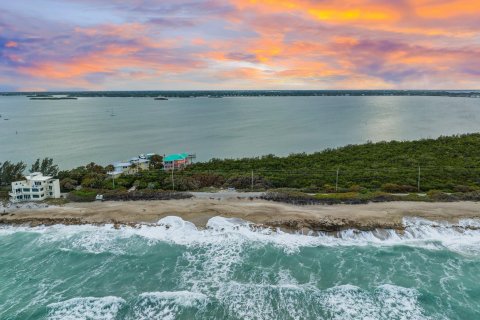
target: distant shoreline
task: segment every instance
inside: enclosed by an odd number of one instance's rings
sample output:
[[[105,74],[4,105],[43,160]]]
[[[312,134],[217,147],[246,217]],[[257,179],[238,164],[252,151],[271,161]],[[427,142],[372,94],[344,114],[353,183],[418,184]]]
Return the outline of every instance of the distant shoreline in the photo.
[[[454,97],[465,97],[480,98],[480,90],[168,90],[166,91],[57,91],[37,93],[38,92],[0,92],[0,96],[24,96],[41,95],[45,96],[64,95],[71,97],[147,97],[156,98],[160,96],[166,98],[185,98],[208,97],[212,98],[235,97],[260,97],[289,96],[293,97],[298,96],[397,96],[431,96]]]
[[[401,202],[372,203],[357,205],[321,205],[297,206],[255,199],[251,200],[246,198],[240,199],[227,198],[222,199],[192,198],[179,200],[130,201],[124,202],[116,201],[85,203],[71,203],[61,206],[52,206],[33,209],[17,209],[0,216],[0,224],[7,225],[26,225],[31,226],[60,224],[71,225],[93,224],[95,225],[112,224],[116,226],[127,225],[133,226],[145,224],[154,224],[159,220],[167,216],[176,216],[193,223],[200,228],[204,228],[209,219],[216,216],[241,219],[262,227],[278,228],[289,231],[300,231],[304,232],[313,231],[338,231],[348,229],[366,230],[385,229],[393,229],[400,232],[404,230],[403,219],[407,217],[417,217],[435,221],[447,221],[455,223],[461,219],[480,218],[480,202],[427,203],[423,202]]]

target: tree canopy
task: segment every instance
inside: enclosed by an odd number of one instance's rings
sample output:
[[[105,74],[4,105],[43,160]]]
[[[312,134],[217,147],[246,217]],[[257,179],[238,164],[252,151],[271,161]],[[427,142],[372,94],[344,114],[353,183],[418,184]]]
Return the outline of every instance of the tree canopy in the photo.
[[[7,161],[3,163],[0,163],[0,185],[7,185],[14,181],[22,179],[24,170],[26,169],[26,164],[22,162],[14,163],[9,162],[11,161]]]
[[[38,159],[33,163],[30,169],[30,172],[41,172],[43,175],[48,176],[57,176],[59,170],[57,165],[53,163],[53,159],[47,157],[43,159],[42,160]]]

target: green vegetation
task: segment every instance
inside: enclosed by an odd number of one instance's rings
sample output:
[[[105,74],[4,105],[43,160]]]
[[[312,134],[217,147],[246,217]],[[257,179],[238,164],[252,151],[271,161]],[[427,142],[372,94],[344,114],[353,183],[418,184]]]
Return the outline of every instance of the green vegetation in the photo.
[[[155,154],[154,155],[150,157],[149,162],[150,160],[150,168],[153,169],[162,169],[163,167],[163,156]],[[113,171],[113,168],[112,169]]]
[[[26,164],[22,162],[14,163],[9,162],[11,161],[7,161],[3,163],[0,163],[0,186],[6,186],[11,184],[11,182],[22,179],[24,170],[25,170],[26,166]]]
[[[95,201],[95,198],[98,192],[97,190],[87,189],[83,189],[79,190],[75,190],[70,192],[68,196],[68,200],[76,202],[90,202]]]
[[[55,176],[57,175],[59,170],[57,165],[53,163],[53,159],[47,157],[42,160],[38,159],[35,162],[31,167],[30,172],[41,172],[43,175],[48,176]]]
[[[172,191],[217,190],[221,188],[233,187],[239,190],[274,191],[278,197],[296,197],[311,201],[320,201],[326,203],[359,203],[369,201],[390,201],[401,200],[424,201],[435,200],[439,201],[474,200],[479,199],[480,189],[480,134],[462,135],[402,142],[396,141],[351,145],[335,149],[329,149],[311,154],[295,154],[285,157],[270,155],[254,158],[214,160],[197,163],[181,171],[168,172],[162,171],[162,157],[152,158],[150,170],[139,170],[136,174],[122,175],[114,179],[106,173],[114,169],[111,165],[106,167],[93,163],[72,169],[58,172],[58,168],[50,158],[38,160],[32,165],[31,170],[58,177],[63,192],[70,192],[70,201],[93,201],[97,192],[106,194],[113,190],[117,197],[124,197],[124,192],[132,188],[138,191],[145,190],[141,197],[158,197],[156,191]],[[0,184],[7,185],[12,181],[21,178],[26,167],[23,161],[17,164],[6,162],[0,165]],[[416,195],[420,192],[428,192],[428,196]]]
[[[192,198],[192,194],[181,192],[171,192],[167,191],[155,190],[143,189],[145,190],[140,190],[128,192],[124,190],[109,190],[103,193],[104,200],[117,201],[123,201],[146,200],[161,200],[182,199]]]
[[[480,185],[480,134],[463,135],[401,142],[397,141],[351,145],[335,149],[330,149],[311,154],[293,154],[287,157],[278,157],[271,155],[261,157],[232,160],[220,160],[216,159],[203,163],[198,163],[186,170],[184,174],[207,173],[216,174],[228,179],[237,176],[247,177],[253,172],[255,177],[262,180],[264,184],[274,188],[293,188],[308,192],[335,192],[336,178],[338,169],[338,191],[343,192],[363,189],[372,190],[380,190],[393,193],[407,193],[417,191],[420,167],[420,192],[436,189],[449,192],[467,192],[479,189]]]
[[[261,198],[265,200],[281,202],[299,205],[330,204],[361,204],[371,202],[407,201],[440,202],[467,201],[480,201],[480,191],[475,191],[463,193],[447,193],[436,190],[429,191],[427,194],[394,194],[381,192],[379,191],[363,193],[352,192],[329,194],[309,194],[293,190],[279,189],[281,190],[271,190],[265,193]]]
[[[13,163],[9,161],[0,164],[0,186],[7,186],[11,184],[11,182],[23,179],[24,177],[24,172],[27,166],[24,162]],[[44,174],[44,175],[55,176],[58,174],[58,166],[53,163],[53,159],[49,158],[44,158],[43,160],[37,159],[32,165],[29,172],[40,172]]]
[[[284,158],[271,155],[254,158],[218,160],[214,159],[208,162],[197,163],[182,171],[174,172],[175,191],[199,190],[209,188],[234,187],[238,189],[251,189],[258,190],[265,190],[275,188],[289,188],[311,193],[357,192],[363,194],[367,192],[382,191],[388,193],[402,193],[406,194],[418,192],[418,183],[420,179],[420,191],[439,190],[446,192],[470,192],[480,189],[480,134],[463,135],[402,142],[396,141],[351,145],[335,149],[329,149],[311,154],[293,154]],[[58,173],[63,191],[73,190],[78,186],[97,189],[149,189],[172,190],[172,173],[161,170],[161,159],[155,159],[151,170],[141,171],[133,175],[123,175],[113,180],[106,174],[111,168],[101,166],[94,163]]]
[[[4,187],[0,187],[0,204],[5,203],[8,201],[9,197],[10,188]]]

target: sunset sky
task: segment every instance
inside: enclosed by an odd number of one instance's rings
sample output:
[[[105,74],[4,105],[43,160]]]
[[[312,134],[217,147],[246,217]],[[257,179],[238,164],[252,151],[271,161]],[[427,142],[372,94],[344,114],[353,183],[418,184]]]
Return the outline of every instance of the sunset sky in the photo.
[[[341,1],[319,0],[204,0],[18,0],[0,2],[0,91],[77,90],[259,89],[480,89],[480,0],[345,0]]]

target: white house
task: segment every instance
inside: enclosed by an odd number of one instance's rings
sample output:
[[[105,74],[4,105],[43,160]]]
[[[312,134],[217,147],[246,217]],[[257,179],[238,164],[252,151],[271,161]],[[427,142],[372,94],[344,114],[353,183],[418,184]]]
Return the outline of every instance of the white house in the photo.
[[[11,202],[32,201],[41,201],[47,198],[60,198],[60,184],[58,179],[54,179],[49,176],[43,176],[43,174],[39,172],[35,172],[30,174],[31,175],[26,176],[26,180],[12,182],[12,191],[9,193]]]

